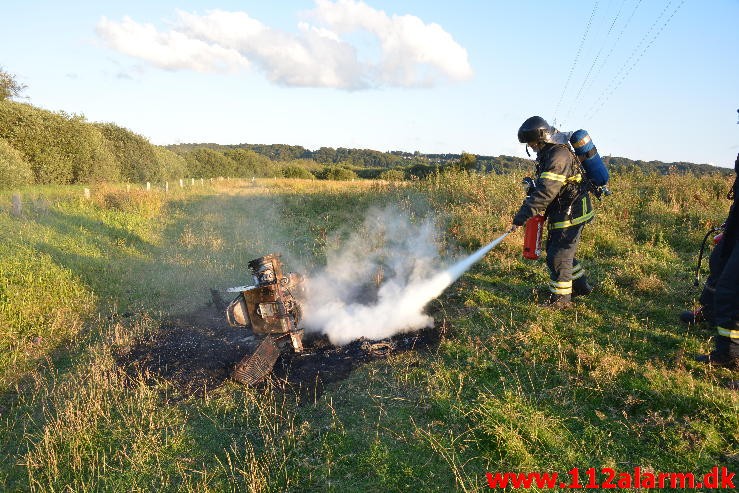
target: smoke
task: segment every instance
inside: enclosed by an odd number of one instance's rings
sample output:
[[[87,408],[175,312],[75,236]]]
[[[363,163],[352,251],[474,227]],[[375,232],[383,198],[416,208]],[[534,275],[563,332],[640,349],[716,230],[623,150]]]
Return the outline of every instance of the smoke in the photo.
[[[310,276],[308,283],[308,295],[305,305],[304,325],[307,330],[325,333],[333,345],[342,345],[363,337],[372,340],[383,339],[398,334],[432,326],[433,318],[424,313],[424,307],[441,293],[489,251],[504,239],[504,235],[465,258],[444,268],[444,263],[438,254],[439,242],[433,219],[428,218],[416,224],[412,223],[397,209],[371,210],[361,228],[337,249],[327,254],[327,267],[321,272]]]

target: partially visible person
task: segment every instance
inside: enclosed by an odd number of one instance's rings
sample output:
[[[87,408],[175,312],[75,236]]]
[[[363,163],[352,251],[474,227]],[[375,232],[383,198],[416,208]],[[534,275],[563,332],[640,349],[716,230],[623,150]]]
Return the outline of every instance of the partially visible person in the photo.
[[[739,245],[739,205],[737,205],[737,195],[739,195],[739,153],[735,162],[736,177],[732,187],[727,196],[732,202],[722,238],[717,253],[716,266],[721,270],[711,273],[715,280],[715,290],[713,294],[712,309],[712,319],[717,331],[715,338],[715,345],[710,354],[699,356],[696,360],[728,367],[739,368]]]

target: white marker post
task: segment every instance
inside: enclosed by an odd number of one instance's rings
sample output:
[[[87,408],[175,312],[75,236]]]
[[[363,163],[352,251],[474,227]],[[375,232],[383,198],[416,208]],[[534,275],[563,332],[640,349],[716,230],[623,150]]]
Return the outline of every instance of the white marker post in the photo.
[[[12,215],[18,217],[22,214],[22,199],[20,194],[18,193],[12,195]]]

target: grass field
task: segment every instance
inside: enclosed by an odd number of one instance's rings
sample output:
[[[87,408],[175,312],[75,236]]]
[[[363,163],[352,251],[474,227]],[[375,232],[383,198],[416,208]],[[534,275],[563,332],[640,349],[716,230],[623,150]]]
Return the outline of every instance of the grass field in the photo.
[[[412,219],[433,214],[441,231],[439,247],[461,255],[502,234],[522,197],[518,176],[486,176],[451,173],[399,185],[368,181],[342,182],[287,180],[226,181],[164,192],[109,186],[94,188],[88,200],[80,187],[34,187],[21,190],[22,214],[11,213],[11,193],[0,194],[0,465],[0,491],[483,491],[488,471],[551,471],[563,474],[575,467],[706,472],[715,465],[735,470],[739,459],[739,394],[724,388],[732,372],[692,362],[692,355],[711,349],[709,329],[678,325],[677,314],[695,303],[692,272],[703,233],[726,218],[728,178],[715,177],[626,175],[613,178],[614,195],[597,204],[596,220],[586,228],[579,254],[598,290],[569,310],[555,313],[536,305],[548,277],[543,263],[522,260],[520,232],[511,236],[430,305],[442,341],[424,350],[400,352],[359,366],[311,400],[273,383],[253,390],[231,382],[193,395],[157,375],[132,373],[117,357],[137,342],[155,336],[165,318],[204,307],[211,301],[210,289],[245,284],[246,261],[274,251],[282,252],[289,267],[312,270],[326,263],[326,251],[360,222],[370,207],[393,204]]]

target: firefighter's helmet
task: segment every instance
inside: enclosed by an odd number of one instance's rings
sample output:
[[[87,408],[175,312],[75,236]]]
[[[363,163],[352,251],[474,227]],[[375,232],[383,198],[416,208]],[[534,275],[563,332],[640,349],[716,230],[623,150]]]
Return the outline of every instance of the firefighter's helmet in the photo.
[[[529,143],[550,142],[553,133],[553,129],[541,116],[533,116],[524,121],[518,131],[518,138],[520,143]]]

